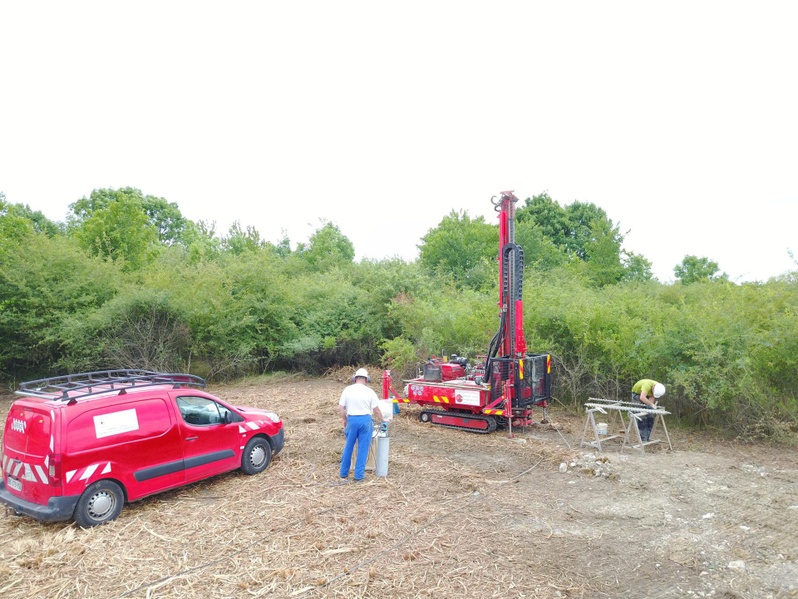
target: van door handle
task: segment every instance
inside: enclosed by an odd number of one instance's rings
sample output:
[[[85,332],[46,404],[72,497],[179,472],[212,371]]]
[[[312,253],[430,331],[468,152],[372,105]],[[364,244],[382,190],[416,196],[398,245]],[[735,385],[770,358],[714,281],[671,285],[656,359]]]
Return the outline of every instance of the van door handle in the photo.
[[[190,436],[192,437],[188,437],[184,440],[189,441],[193,441],[198,439],[198,436]]]

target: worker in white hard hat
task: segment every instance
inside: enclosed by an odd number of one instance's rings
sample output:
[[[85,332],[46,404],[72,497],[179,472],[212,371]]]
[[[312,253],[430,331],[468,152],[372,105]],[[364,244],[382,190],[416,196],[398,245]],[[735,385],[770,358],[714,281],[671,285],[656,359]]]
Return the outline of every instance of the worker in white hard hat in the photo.
[[[372,415],[384,422],[385,418],[380,411],[378,398],[376,394],[368,385],[370,379],[366,368],[359,368],[353,378],[353,383],[344,389],[338,403],[338,412],[342,419],[346,439],[340,465],[340,475],[342,479],[348,478],[354,449],[357,444],[357,455],[355,463],[354,478],[356,482],[363,481],[365,474],[365,470],[373,429]]]
[[[666,390],[664,385],[652,379],[642,379],[635,384],[632,388],[632,401],[636,403],[641,403],[647,408],[655,409],[657,406],[657,400],[665,394]],[[655,415],[649,414],[640,420],[638,426],[642,442],[648,442],[655,420]]]

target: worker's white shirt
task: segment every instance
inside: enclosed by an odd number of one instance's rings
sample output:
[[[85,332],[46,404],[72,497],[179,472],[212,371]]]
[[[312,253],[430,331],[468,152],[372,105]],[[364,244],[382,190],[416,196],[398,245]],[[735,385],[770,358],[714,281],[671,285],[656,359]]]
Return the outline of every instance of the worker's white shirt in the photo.
[[[375,392],[369,387],[363,384],[355,383],[345,388],[342,393],[339,401],[339,405],[345,407],[348,416],[372,415],[374,408],[379,407],[379,401]]]

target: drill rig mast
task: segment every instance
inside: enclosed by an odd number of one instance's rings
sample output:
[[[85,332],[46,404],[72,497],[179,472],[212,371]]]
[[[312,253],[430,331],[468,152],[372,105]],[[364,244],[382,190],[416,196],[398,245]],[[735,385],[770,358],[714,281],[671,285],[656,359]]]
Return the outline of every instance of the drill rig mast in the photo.
[[[499,219],[499,328],[489,345],[487,356],[471,370],[466,359],[455,355],[449,360],[430,359],[426,364],[422,376],[406,381],[405,397],[394,401],[421,405],[420,421],[481,433],[490,433],[498,427],[524,427],[533,424],[532,406],[542,407],[545,413],[550,392],[550,354],[528,354],[523,329],[523,303],[522,294],[524,267],[523,250],[515,241],[515,204],[519,201],[511,190],[491,199]],[[390,389],[390,371],[384,373],[383,390]]]

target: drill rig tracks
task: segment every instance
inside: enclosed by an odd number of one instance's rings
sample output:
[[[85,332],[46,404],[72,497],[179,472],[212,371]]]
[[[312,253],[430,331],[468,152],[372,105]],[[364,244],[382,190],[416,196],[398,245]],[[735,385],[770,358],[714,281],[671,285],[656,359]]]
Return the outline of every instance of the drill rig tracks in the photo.
[[[430,422],[435,425],[482,434],[487,434],[496,430],[497,426],[497,419],[492,416],[462,412],[456,412],[434,409],[423,409],[419,414],[419,420],[425,423]]]

